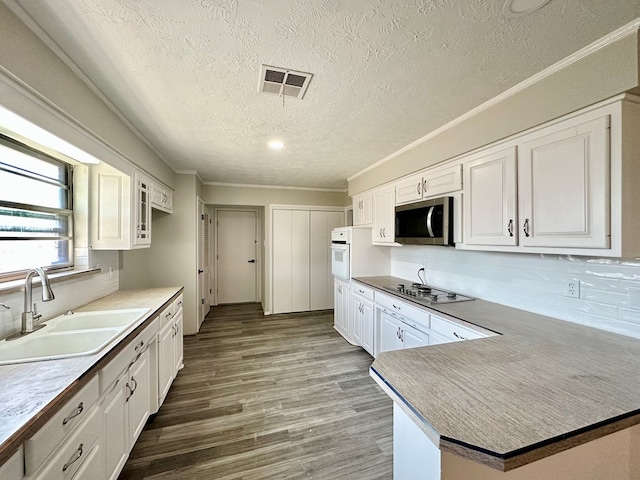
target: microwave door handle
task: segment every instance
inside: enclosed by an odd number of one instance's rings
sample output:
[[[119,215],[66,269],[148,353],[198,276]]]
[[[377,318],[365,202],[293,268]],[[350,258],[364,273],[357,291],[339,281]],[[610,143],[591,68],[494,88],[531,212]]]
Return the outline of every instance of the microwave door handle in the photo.
[[[434,237],[432,222],[432,219],[433,213],[435,206],[431,206],[428,211],[427,216],[426,224],[430,239]]]

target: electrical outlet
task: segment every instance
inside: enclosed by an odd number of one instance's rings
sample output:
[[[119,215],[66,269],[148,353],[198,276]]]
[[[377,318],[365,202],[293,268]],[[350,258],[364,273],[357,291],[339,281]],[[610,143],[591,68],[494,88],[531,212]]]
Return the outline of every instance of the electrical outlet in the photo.
[[[567,282],[566,287],[566,295],[572,297],[576,298],[580,298],[580,282],[577,280],[572,279]]]

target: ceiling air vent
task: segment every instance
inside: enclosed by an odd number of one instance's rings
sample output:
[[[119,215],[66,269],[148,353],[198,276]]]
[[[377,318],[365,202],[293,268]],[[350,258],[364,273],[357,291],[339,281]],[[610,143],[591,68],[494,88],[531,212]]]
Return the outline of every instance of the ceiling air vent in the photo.
[[[275,94],[282,96],[283,95],[302,99],[305,93],[311,78],[313,74],[276,67],[266,65],[262,65],[260,77],[259,92]]]

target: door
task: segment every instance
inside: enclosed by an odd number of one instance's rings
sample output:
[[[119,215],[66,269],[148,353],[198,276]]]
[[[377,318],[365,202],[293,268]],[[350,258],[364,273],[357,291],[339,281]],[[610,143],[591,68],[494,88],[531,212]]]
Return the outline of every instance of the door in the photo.
[[[217,297],[218,303],[234,303],[257,302],[257,215],[256,211],[240,210],[217,210]]]
[[[210,310],[210,270],[208,266],[209,233],[209,214],[202,200],[198,197],[197,242],[197,258],[198,268],[197,272],[198,306],[198,331],[205,317]]]
[[[390,351],[402,349],[403,345],[401,339],[401,331],[400,322],[399,322],[384,311],[381,316],[381,327],[380,348],[380,352]]]
[[[610,248],[609,224],[609,116],[603,116],[592,121],[554,131],[545,130],[540,136],[519,146],[518,172],[519,182],[518,190],[520,209],[520,246],[544,247]]]
[[[331,243],[331,232],[334,228],[344,226],[344,212],[310,211],[310,310],[332,309],[333,305],[333,289]]]
[[[369,354],[374,355],[374,316],[373,303],[364,301],[361,304],[361,309],[362,313],[361,317],[362,329],[362,334],[361,345]]]
[[[464,243],[472,245],[517,245],[518,236],[517,232],[518,222],[516,215],[516,153],[515,146],[495,152],[484,154],[465,163],[464,168],[464,182],[465,186],[464,203]]]

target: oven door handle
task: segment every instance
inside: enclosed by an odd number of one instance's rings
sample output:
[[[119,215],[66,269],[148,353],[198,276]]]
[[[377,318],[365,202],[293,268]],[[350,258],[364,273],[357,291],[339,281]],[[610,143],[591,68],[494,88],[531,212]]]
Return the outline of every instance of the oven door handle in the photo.
[[[349,247],[347,246],[349,245],[341,244],[332,244],[331,247],[332,251],[333,250],[347,251]]]
[[[434,238],[434,234],[432,224],[432,219],[435,206],[430,206],[427,215],[426,224],[428,232],[430,238]]]

